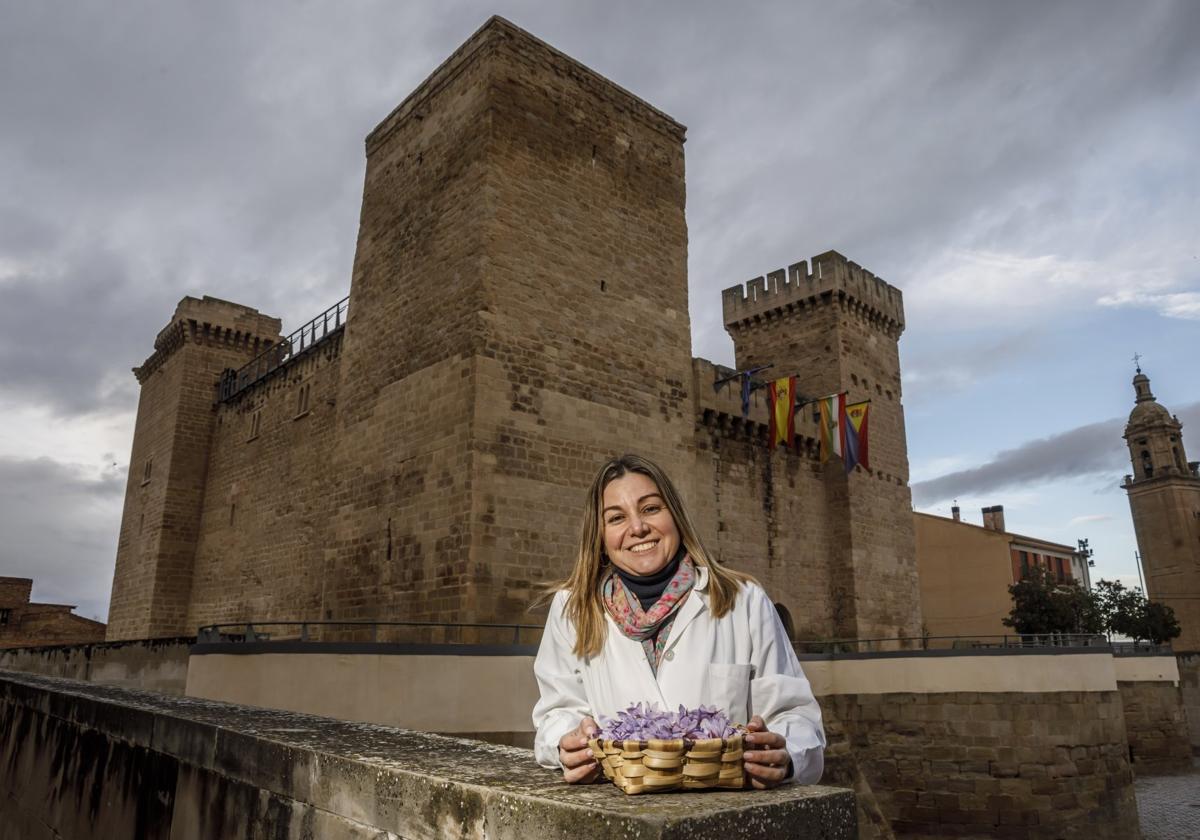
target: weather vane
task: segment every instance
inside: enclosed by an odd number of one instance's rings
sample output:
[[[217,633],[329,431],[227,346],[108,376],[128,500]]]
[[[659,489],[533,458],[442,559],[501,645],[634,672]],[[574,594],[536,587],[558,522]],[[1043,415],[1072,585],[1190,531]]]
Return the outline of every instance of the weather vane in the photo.
[[[1136,371],[1139,375],[1142,372],[1140,366],[1140,361],[1141,355],[1136,352],[1131,360],[1135,361]]]

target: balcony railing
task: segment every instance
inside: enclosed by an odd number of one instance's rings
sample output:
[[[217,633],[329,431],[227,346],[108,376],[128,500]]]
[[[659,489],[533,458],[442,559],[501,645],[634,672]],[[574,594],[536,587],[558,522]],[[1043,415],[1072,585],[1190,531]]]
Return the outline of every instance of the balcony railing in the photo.
[[[866,639],[798,640],[792,642],[797,654],[823,655],[892,652],[956,651],[992,649],[1066,648],[1093,647],[1108,649],[1113,645],[1106,636],[1094,634],[1052,634],[1022,634],[987,636],[933,636]]]
[[[255,621],[206,625],[198,629],[197,644],[276,642],[358,642],[408,644],[486,644],[533,645],[539,643],[543,625],[490,623],[449,623],[406,621],[393,622],[320,620],[316,621]]]
[[[222,375],[219,387],[219,401],[228,401],[342,330],[349,316],[349,297],[347,296],[262,353],[238,370],[228,369]]]

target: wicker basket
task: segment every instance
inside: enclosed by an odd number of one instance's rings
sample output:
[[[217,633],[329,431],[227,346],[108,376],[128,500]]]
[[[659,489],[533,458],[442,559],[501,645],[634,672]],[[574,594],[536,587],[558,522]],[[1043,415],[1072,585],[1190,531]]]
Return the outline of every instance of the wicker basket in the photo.
[[[627,794],[653,793],[676,790],[739,789],[749,786],[744,771],[742,734],[725,739],[690,740],[684,739],[636,741],[632,740],[621,741],[593,739],[589,742],[592,753],[599,760],[606,777]]]

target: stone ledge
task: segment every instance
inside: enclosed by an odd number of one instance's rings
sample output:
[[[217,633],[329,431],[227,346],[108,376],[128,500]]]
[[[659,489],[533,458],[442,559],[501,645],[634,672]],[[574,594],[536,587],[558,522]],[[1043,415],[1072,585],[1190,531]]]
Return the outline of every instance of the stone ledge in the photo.
[[[769,792],[678,793],[648,797],[627,797],[608,785],[569,787],[555,773],[535,766],[531,751],[383,727],[0,670],[0,712],[7,723],[0,758],[9,766],[45,767],[54,774],[54,764],[21,751],[63,749],[65,739],[103,736],[107,763],[150,760],[175,764],[180,782],[171,796],[173,812],[218,827],[223,821],[207,811],[225,807],[219,796],[197,796],[195,790],[226,789],[284,804],[273,819],[268,811],[257,826],[297,837],[303,822],[354,825],[406,838],[480,837],[531,840],[583,835],[593,838],[747,838],[770,837],[853,838],[857,834],[853,792],[827,787],[791,787]],[[8,809],[21,800],[4,790],[0,807]],[[80,791],[97,783],[89,777],[73,780]],[[86,755],[77,767],[93,772]],[[4,785],[33,784],[28,776]],[[120,789],[105,792],[120,798]]]

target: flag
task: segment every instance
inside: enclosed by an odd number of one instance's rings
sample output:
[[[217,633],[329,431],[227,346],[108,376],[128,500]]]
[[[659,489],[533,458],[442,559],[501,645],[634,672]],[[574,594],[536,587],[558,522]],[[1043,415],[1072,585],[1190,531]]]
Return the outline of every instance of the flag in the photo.
[[[861,464],[864,468],[869,469],[868,448],[868,419],[869,401],[864,401],[845,406],[845,417],[846,421],[843,427],[843,456],[846,472],[851,472],[856,464]]]
[[[748,418],[750,411],[750,400],[752,381],[751,376],[751,372],[747,371],[740,374],[741,380],[741,394],[742,414],[743,418]]]
[[[822,463],[826,462],[831,455],[843,456],[844,434],[843,430],[846,422],[846,396],[844,392],[819,399],[820,427],[820,459]]]
[[[769,403],[769,445],[772,450],[779,443],[790,447],[794,442],[795,376],[776,379],[768,385]]]

